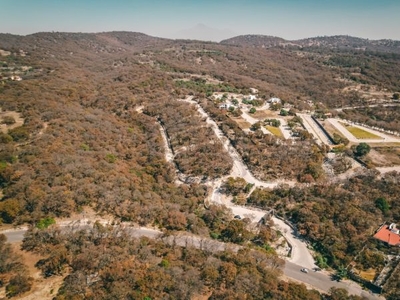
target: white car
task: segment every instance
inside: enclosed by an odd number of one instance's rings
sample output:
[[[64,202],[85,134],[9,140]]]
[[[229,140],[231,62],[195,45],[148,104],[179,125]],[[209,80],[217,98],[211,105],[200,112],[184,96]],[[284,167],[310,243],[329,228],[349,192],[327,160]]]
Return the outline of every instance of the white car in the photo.
[[[309,272],[307,268],[302,268],[300,271],[304,273],[308,273]]]

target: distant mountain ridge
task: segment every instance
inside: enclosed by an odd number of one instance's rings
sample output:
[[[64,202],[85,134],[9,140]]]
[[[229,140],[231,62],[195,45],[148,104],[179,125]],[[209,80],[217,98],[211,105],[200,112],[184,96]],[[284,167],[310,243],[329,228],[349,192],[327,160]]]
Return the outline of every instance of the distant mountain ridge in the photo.
[[[176,40],[151,36],[143,33],[124,31],[113,31],[109,32],[89,33],[49,32],[41,32],[23,36],[0,33],[1,45],[6,48],[11,48],[18,44],[22,45],[28,49],[36,46],[44,49],[53,47],[62,42],[74,43],[80,43],[82,47],[96,48],[100,51],[110,52],[110,47],[115,47],[119,51],[131,49],[137,50],[174,44]],[[331,36],[315,37],[297,40],[286,40],[280,37],[264,35],[242,35],[223,40],[218,44],[242,47],[263,48],[285,47],[310,48],[368,51],[400,54],[400,41],[387,39],[376,40],[372,40],[343,35]]]
[[[111,32],[87,33],[73,32],[40,32],[24,36],[0,33],[1,47],[8,49],[14,49],[22,48],[28,51],[37,50],[41,49],[46,52],[52,50],[62,52],[71,52],[88,50],[101,53],[108,53],[121,52],[131,50],[135,50],[139,51],[156,47],[161,47],[174,42],[173,40],[156,37],[137,32],[119,31],[113,31]]]
[[[386,39],[376,40],[372,40],[349,36],[345,35],[331,36],[315,37],[297,40],[287,40],[278,37],[263,35],[243,35],[220,41],[221,44],[247,47],[268,48],[280,46],[282,47],[289,46],[296,46],[301,48],[306,47],[316,47],[346,50],[355,50],[387,52],[398,53],[400,54],[400,41]]]

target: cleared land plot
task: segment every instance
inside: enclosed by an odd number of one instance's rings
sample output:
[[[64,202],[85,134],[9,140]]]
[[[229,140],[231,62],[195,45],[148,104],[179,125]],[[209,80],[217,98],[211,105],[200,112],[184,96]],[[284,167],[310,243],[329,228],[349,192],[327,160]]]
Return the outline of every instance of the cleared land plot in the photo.
[[[392,147],[395,148],[400,148],[400,142],[396,143],[398,142],[387,142],[383,143],[367,143],[373,148],[379,148],[383,147],[388,148]]]
[[[247,129],[249,129],[251,126],[251,124],[242,118],[232,118],[238,125],[242,130]]]
[[[358,139],[383,139],[383,138],[370,132],[357,127],[347,125],[347,124],[342,123],[342,124],[352,135]]]
[[[24,119],[22,118],[21,117],[20,113],[13,111],[8,111],[2,112],[0,108],[0,123],[3,123],[4,118],[7,117],[12,117],[15,121],[15,123],[9,125],[5,124],[0,124],[0,129],[3,133],[7,133],[8,130],[21,126],[24,124]]]
[[[396,165],[400,165],[400,147],[396,148],[390,147],[382,147],[382,144],[381,147],[377,147],[372,149],[368,156],[376,167],[384,167]]]
[[[269,110],[258,110],[253,114],[251,114],[252,117],[261,120],[263,120],[267,118],[275,118],[279,115],[277,113]]]
[[[267,126],[264,127],[274,135],[278,137],[283,137],[283,135],[280,129],[277,127],[267,125]]]

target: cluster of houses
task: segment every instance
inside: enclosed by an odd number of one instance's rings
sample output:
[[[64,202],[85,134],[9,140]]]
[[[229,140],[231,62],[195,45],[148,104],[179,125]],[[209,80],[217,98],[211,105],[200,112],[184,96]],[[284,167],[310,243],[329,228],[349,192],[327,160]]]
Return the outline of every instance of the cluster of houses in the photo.
[[[266,103],[273,104],[279,104],[282,102],[280,98],[272,97],[266,101]],[[226,110],[230,108],[230,107],[234,107],[236,106],[230,103],[221,103],[219,106],[220,109],[226,109]],[[256,95],[248,95],[248,96],[244,98],[248,101],[258,100]]]

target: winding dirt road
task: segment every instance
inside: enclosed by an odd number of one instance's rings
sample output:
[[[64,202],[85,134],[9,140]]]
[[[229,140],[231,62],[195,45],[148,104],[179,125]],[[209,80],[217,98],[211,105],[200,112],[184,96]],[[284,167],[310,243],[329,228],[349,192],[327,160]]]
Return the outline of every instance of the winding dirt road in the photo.
[[[190,97],[182,101],[194,104],[201,115],[206,118],[206,122],[210,125],[217,137],[219,138],[228,154],[229,154],[233,161],[233,167],[231,173],[224,178],[215,181],[211,183],[213,190],[210,200],[215,203],[222,204],[230,208],[235,215],[245,216],[249,216],[255,224],[268,212],[258,209],[240,206],[234,204],[220,193],[220,188],[223,180],[229,177],[240,177],[244,179],[249,183],[254,184],[255,187],[273,188],[283,183],[293,185],[295,182],[283,181],[265,182],[255,178],[248,168],[244,163],[236,150],[230,143],[219,128],[214,120],[213,121],[200,105]],[[291,256],[288,260],[299,265],[309,268],[315,267],[314,259],[307,247],[307,244],[298,238],[291,227],[279,219],[273,217],[273,221],[275,225],[276,229],[280,230],[286,239],[292,246],[292,251]]]

